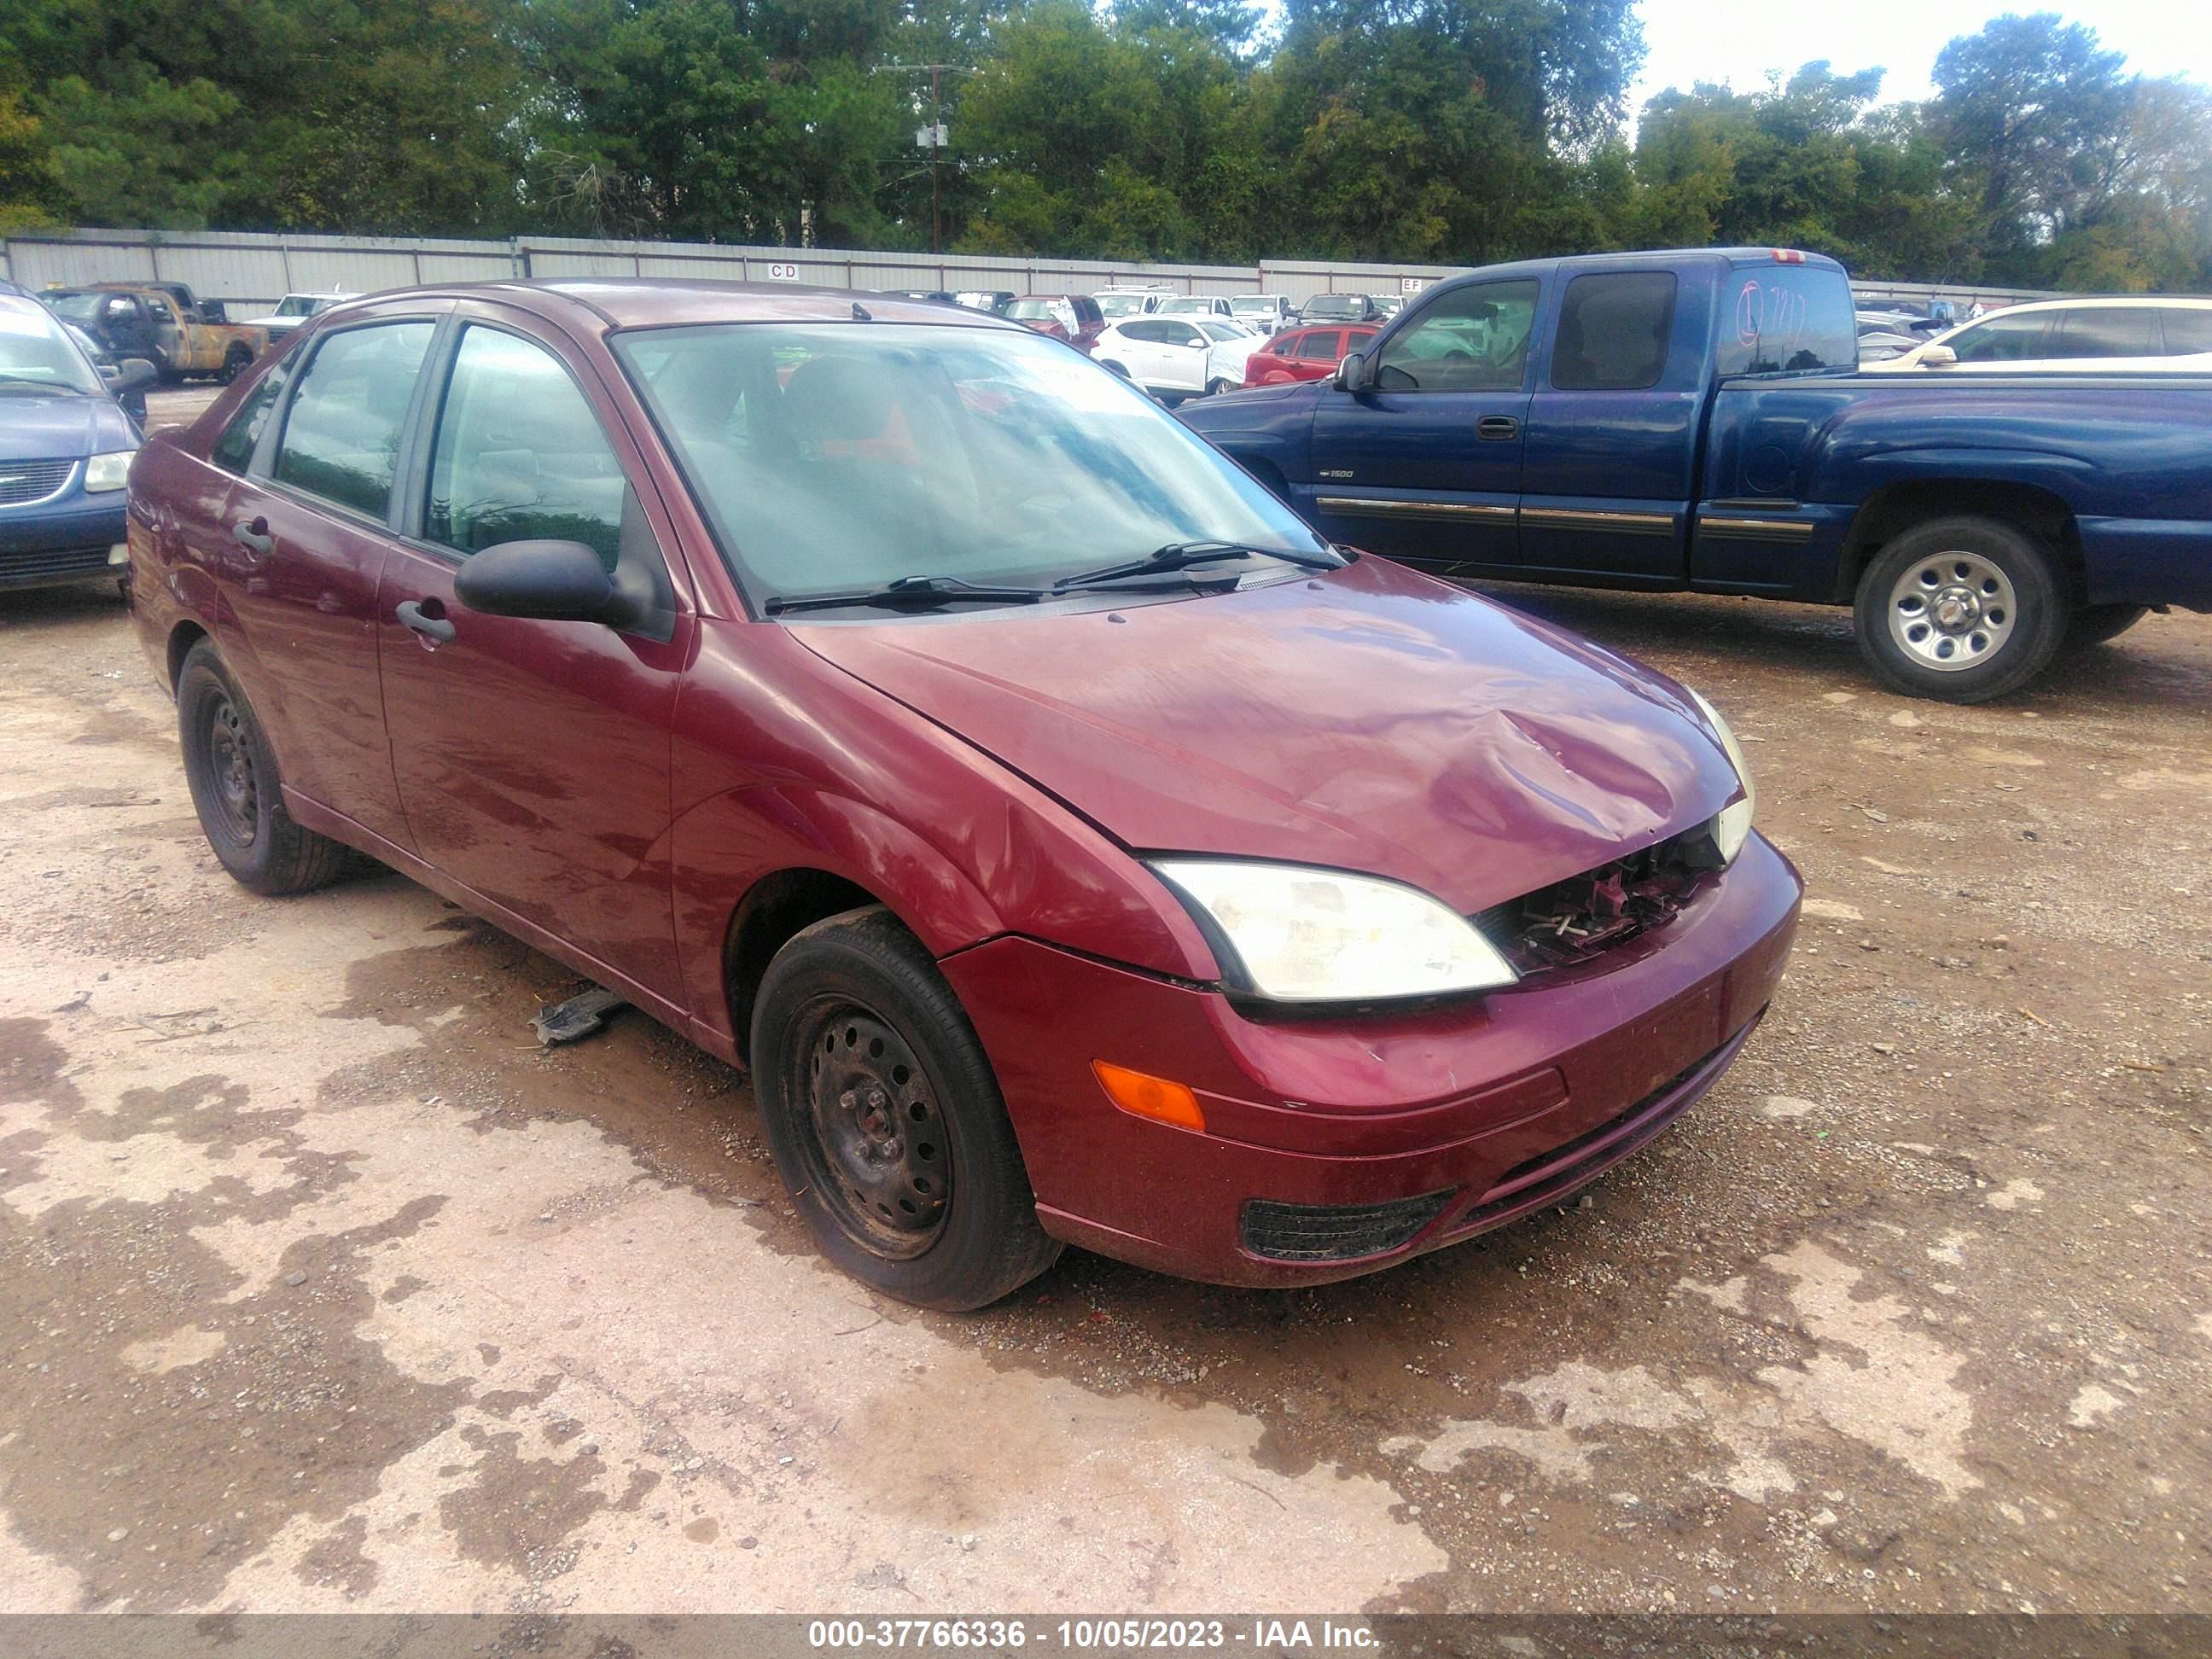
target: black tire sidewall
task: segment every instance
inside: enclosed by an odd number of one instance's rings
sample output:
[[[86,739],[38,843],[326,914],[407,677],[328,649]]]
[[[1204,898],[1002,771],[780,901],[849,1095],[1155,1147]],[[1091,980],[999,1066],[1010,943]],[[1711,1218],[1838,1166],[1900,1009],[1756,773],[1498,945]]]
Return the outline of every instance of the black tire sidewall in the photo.
[[[1893,538],[1869,564],[1860,581],[1853,612],[1860,651],[1881,683],[1893,691],[1958,703],[1978,703],[2010,694],[2044,670],[2063,643],[2072,615],[2057,562],[2038,538],[2014,525],[1978,515],[1956,515],[1925,521]],[[1887,606],[1895,582],[1913,564],[1938,552],[1972,552],[1996,565],[2012,584],[2017,611],[2013,634],[1990,660],[1954,672],[1934,670],[1912,659],[1889,635]]]
[[[2140,622],[2150,611],[2148,605],[2112,604],[2084,605],[2076,610],[2071,619],[2065,645],[2069,650],[2087,648],[2114,639]]]
[[[1034,1199],[994,1076],[978,1038],[926,951],[883,908],[872,907],[818,922],[790,940],[772,962],[759,988],[752,1021],[750,1057],[763,1131],[783,1183],[826,1259],[852,1276],[902,1301],[955,1312],[982,1307],[1036,1276],[1057,1253],[1036,1221]],[[823,994],[853,1002],[895,1028],[910,1046],[929,1083],[951,1156],[952,1198],[943,1231],[925,1252],[904,1261],[880,1255],[851,1236],[812,1184],[812,1167],[801,1142],[807,1105],[796,1097],[793,1039],[807,1008]]]

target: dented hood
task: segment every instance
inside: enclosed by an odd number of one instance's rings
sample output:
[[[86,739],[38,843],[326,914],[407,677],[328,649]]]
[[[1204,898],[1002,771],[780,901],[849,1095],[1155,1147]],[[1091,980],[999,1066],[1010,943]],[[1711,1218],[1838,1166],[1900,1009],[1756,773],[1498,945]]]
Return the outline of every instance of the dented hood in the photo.
[[[1344,867],[1410,883],[1468,914],[1619,857],[1710,817],[1737,793],[1733,768],[1673,684],[1559,629],[1370,556],[1327,575],[1186,600],[1068,612],[1008,609],[962,616],[794,626],[792,632],[817,654],[976,745],[1139,851],[1201,853]]]

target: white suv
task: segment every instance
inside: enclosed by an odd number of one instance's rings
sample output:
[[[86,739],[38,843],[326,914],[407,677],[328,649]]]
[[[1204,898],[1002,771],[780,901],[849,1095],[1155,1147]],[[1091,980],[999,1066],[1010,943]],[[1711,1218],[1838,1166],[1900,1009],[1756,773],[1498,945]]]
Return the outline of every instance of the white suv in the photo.
[[[1092,352],[1094,361],[1128,378],[1146,391],[1170,399],[1243,387],[1248,359],[1266,343],[1263,338],[1218,317],[1162,314],[1125,319],[1109,325],[1099,336]]]
[[[1862,365],[1869,373],[2012,374],[2102,372],[2140,374],[2212,373],[2212,300],[2178,298],[2104,298],[2033,302],[2013,307],[1954,328],[1889,361]]]

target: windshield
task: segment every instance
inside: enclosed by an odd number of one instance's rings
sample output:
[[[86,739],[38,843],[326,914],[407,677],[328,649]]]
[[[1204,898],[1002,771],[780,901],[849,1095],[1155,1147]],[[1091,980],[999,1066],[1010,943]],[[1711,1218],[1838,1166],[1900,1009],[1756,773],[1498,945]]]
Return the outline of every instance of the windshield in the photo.
[[[1213,341],[1222,342],[1251,337],[1244,329],[1234,324],[1220,319],[1206,319],[1199,320],[1194,325]]]
[[[72,393],[99,394],[103,386],[84,356],[54,319],[33,307],[0,304],[0,383],[17,389],[27,384]]]
[[[1012,319],[1027,321],[1055,320],[1066,324],[1073,321],[1073,308],[1063,301],[1041,299],[1018,299],[1011,305],[1005,314]]]
[[[1165,301],[1159,307],[1160,313],[1204,314],[1211,313],[1214,307],[1214,303],[1210,298],[1193,296],[1182,296]]]
[[[1274,296],[1243,296],[1232,299],[1231,304],[1232,313],[1240,315],[1260,315],[1271,314],[1277,309]]]
[[[756,601],[868,589],[910,575],[1036,586],[1178,542],[1204,539],[1316,552],[1326,548],[1284,505],[1142,393],[1054,341],[1011,330],[856,323],[793,325],[732,324],[629,331],[613,337],[617,354],[668,441],[726,554]]]
[[[104,293],[80,293],[53,294],[43,296],[45,305],[57,315],[68,321],[84,326],[98,322],[101,303],[107,297]]]
[[[283,300],[273,314],[276,316],[289,318],[305,318],[313,314],[317,308],[315,301],[308,296],[291,295]]]
[[[1110,319],[1143,313],[1148,296],[1141,295],[1120,295],[1104,294],[1093,296],[1105,318]]]

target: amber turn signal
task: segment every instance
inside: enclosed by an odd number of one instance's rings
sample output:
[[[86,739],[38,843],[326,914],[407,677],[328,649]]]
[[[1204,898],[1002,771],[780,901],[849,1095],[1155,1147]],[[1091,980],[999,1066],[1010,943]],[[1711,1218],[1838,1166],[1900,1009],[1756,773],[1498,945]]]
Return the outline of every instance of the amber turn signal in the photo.
[[[1193,1091],[1186,1085],[1096,1060],[1091,1066],[1103,1090],[1117,1107],[1133,1115],[1201,1132],[1206,1128],[1204,1118]]]

